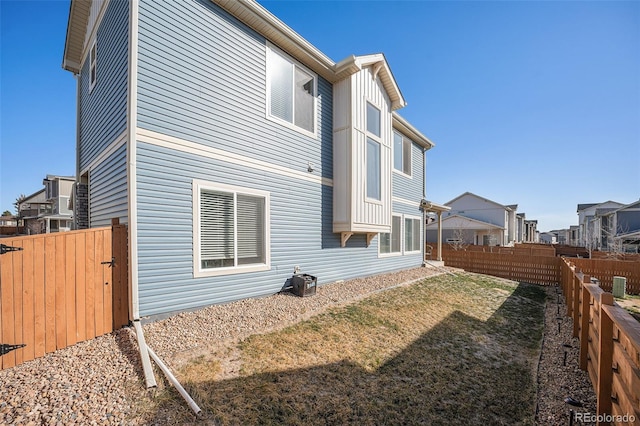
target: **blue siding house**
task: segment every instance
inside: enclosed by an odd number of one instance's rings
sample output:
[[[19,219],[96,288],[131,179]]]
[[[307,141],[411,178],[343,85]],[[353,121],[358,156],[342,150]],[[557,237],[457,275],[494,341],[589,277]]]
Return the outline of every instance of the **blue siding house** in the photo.
[[[319,284],[419,266],[424,262],[425,152],[434,144],[396,112],[406,103],[383,54],[352,56],[335,63],[253,0],[72,0],[62,66],[77,77],[77,180],[74,207],[77,227],[106,226],[113,217],[128,225],[132,320],[159,316],[209,305],[277,293],[297,269],[318,277]]]

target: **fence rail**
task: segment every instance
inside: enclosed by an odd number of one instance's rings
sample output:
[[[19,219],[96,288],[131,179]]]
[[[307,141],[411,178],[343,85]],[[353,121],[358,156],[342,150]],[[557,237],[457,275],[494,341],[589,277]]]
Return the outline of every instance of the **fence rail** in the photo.
[[[25,345],[0,356],[0,369],[5,369],[65,347],[112,331],[128,322],[127,235],[126,226],[115,223],[112,227],[69,232],[2,239],[2,243],[23,250],[10,252],[0,256],[0,343],[4,345]]]
[[[612,296],[597,285],[591,284],[590,275],[581,272],[578,266],[572,263],[576,260],[571,258],[571,262],[562,260],[562,285],[567,307],[567,315],[573,319],[573,336],[580,339],[580,368],[587,371],[597,397],[597,414],[633,418],[632,424],[640,425],[640,405],[638,399],[640,395],[640,324],[624,310],[615,304]]]

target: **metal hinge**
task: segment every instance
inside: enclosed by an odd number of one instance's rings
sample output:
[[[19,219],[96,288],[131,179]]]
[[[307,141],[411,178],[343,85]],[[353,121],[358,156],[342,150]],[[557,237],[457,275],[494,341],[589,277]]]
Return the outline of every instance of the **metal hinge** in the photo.
[[[22,251],[23,249],[24,248],[18,247],[14,247],[8,246],[4,244],[0,244],[0,255],[7,254],[5,253],[16,251]]]
[[[18,349],[25,347],[27,345],[23,344],[12,345],[10,344],[0,344],[0,356],[7,354],[12,351]]]

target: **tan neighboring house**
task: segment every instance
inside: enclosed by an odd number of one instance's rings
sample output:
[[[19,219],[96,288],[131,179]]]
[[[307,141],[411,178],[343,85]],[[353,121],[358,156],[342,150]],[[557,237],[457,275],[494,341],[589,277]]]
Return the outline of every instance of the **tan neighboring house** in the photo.
[[[518,231],[518,224],[526,225],[528,221],[517,217],[517,205],[504,205],[469,192],[466,192],[444,204],[451,209],[443,215],[442,226],[443,238],[446,243],[461,243],[473,245],[502,246],[511,246],[517,242],[521,242],[520,238],[522,233]],[[435,241],[437,228],[435,222],[427,224],[427,242]]]
[[[44,188],[32,194],[24,199],[19,205],[19,218],[23,221],[27,234],[36,234],[71,231],[72,226],[73,216],[69,204],[75,177],[67,176],[48,175],[43,181]]]

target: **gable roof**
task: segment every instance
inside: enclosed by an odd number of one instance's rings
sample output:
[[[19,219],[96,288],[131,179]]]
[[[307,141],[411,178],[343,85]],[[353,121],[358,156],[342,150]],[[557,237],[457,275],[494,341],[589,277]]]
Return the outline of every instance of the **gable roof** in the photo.
[[[458,196],[446,203],[445,204],[445,205],[449,205],[461,198],[465,196],[471,196],[479,199],[483,201],[491,203],[508,211],[512,211],[516,209],[517,209],[517,205],[513,205],[507,206],[477,195],[468,191]]]
[[[385,58],[382,53],[359,56],[352,55],[336,63],[262,6],[254,0],[210,0],[214,3],[285,51],[290,55],[330,82],[335,83],[367,67],[372,67],[389,96],[392,110],[404,107],[406,103]],[[85,35],[89,18],[91,4],[91,0],[72,0],[70,8],[66,39],[63,57],[63,68],[76,74],[80,72]]]
[[[453,229],[498,230],[504,230],[504,228],[494,224],[455,214],[442,219],[442,229]],[[437,228],[437,222],[433,222],[426,225],[427,228]]]
[[[577,208],[577,212],[578,212],[591,208],[595,206],[600,206],[609,203],[613,203],[618,205],[619,206],[623,206],[623,204],[615,201],[609,200],[608,201],[597,203],[582,204],[578,204]]]

